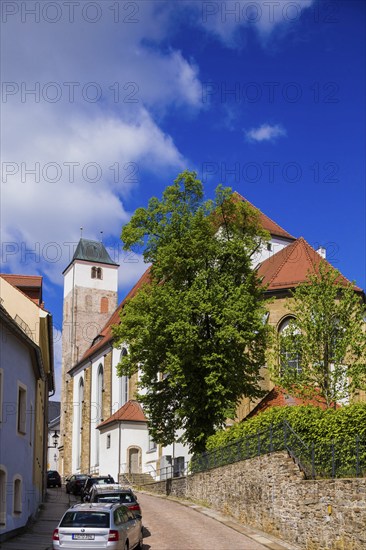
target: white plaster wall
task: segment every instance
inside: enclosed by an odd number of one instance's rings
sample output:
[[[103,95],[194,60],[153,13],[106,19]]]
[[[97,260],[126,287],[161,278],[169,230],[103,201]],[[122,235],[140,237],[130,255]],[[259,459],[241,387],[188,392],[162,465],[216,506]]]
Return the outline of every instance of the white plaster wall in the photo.
[[[65,274],[64,279],[64,298],[71,292],[73,285],[83,287],[101,290],[117,291],[118,285],[118,267],[106,264],[94,263],[88,262],[76,261]],[[102,279],[91,279],[91,266],[102,267]]]
[[[98,415],[99,413],[97,393],[97,383],[98,369],[100,364],[104,367],[104,356],[101,356],[97,359],[92,362],[91,395],[90,420],[90,463],[91,469],[95,469],[98,470],[97,456],[96,449],[97,439],[99,436],[99,432],[96,428],[99,423],[99,419]]]
[[[121,377],[117,376],[117,372],[116,367],[120,360],[121,348],[113,349],[112,354],[112,414],[114,413],[125,404],[125,400],[123,399],[123,395],[122,388],[126,377]],[[127,401],[129,397],[127,394]]]
[[[85,371],[83,370],[79,372],[72,378],[73,382],[73,394],[74,398],[73,407],[73,411],[72,418],[68,420],[72,423],[72,473],[80,471],[78,463],[78,438],[80,437],[80,433],[78,430],[78,426],[79,404],[79,387],[80,379],[83,378],[84,380]],[[85,381],[84,383],[84,392],[85,390]]]
[[[260,263],[269,258],[293,242],[287,239],[275,237],[272,237],[270,241],[271,245],[272,245],[271,250],[267,250],[267,243],[264,243],[259,249],[252,259],[252,266],[255,267]]]
[[[148,471],[146,464],[146,459],[148,448],[148,433],[147,424],[142,423],[124,422],[120,422],[106,427],[101,430],[100,439],[100,473],[103,475],[109,473],[116,481],[118,478],[118,472],[123,473],[128,472],[128,448],[132,446],[141,448],[142,454],[142,472]],[[107,435],[111,434],[111,446],[107,450]],[[118,465],[119,453],[117,449],[120,441],[120,471]]]

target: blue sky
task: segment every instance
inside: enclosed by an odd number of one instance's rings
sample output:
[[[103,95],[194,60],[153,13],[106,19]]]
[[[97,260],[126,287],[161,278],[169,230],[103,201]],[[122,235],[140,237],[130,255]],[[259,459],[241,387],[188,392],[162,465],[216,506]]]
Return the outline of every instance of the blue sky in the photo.
[[[205,184],[207,197],[212,197],[218,182],[237,190],[294,236],[303,236],[312,246],[324,245],[330,261],[359,286],[366,289],[365,90],[365,4],[361,1],[285,1],[145,1],[125,2],[102,0],[94,2],[2,2],[2,174],[1,205],[2,271],[44,275],[44,304],[52,311],[57,330],[62,324],[62,273],[79,238],[81,225],[85,238],[102,238],[120,265],[120,295],[121,299],[145,268],[140,257],[131,258],[122,253],[118,239],[121,228],[138,206],[145,205],[151,195],[159,195],[183,168],[195,169]],[[59,358],[60,338],[55,344]]]

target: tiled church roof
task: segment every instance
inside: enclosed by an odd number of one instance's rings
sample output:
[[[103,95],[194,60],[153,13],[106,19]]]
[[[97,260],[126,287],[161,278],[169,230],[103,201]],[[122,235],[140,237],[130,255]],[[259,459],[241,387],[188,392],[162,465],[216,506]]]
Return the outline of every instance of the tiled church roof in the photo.
[[[259,213],[259,220],[262,227],[269,232],[272,236],[277,237],[288,239],[295,240],[295,238],[281,227],[275,222],[262,212],[255,206],[236,191],[233,194],[234,199],[239,199],[249,204],[253,209]]]
[[[320,264],[327,264],[332,270],[336,269],[328,262],[323,258],[307,243],[303,237],[301,237],[261,263],[258,268],[257,272],[264,285],[268,285],[266,290],[270,291],[281,290],[293,288],[306,281],[309,273],[314,274],[318,273]],[[342,285],[347,285],[350,283],[341,273],[336,282]],[[363,292],[359,287],[354,286],[354,290],[358,292]]]

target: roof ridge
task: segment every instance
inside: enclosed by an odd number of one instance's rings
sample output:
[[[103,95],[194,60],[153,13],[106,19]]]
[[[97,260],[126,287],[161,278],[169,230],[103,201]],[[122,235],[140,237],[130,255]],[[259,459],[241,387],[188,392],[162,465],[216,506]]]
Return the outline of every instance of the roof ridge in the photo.
[[[293,251],[299,244],[299,239],[296,239],[294,242],[288,245],[269,258],[267,259],[269,260],[273,259],[277,254],[281,254],[282,252],[283,258],[282,262],[279,265],[277,269],[273,274],[269,280],[269,284],[275,279],[285,264],[288,260]],[[290,254],[289,251],[290,247],[291,249]]]

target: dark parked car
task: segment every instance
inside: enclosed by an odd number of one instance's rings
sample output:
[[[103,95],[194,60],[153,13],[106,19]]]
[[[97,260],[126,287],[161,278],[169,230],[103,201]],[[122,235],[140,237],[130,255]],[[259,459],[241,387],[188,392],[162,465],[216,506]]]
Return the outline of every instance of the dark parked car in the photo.
[[[94,484],[91,489],[89,495],[87,498],[88,502],[95,503],[95,502],[102,503],[118,503],[123,504],[129,508],[133,513],[142,516],[141,509],[136,496],[130,488],[127,488],[117,484],[106,485]]]
[[[107,476],[100,476],[90,477],[85,481],[84,485],[81,489],[80,495],[81,499],[82,503],[83,502],[85,497],[88,496],[91,488],[94,484],[110,484],[114,483],[114,478],[109,475]]]
[[[89,476],[85,474],[76,474],[71,476],[67,479],[65,487],[66,489],[66,493],[71,493],[75,495],[80,495],[81,490],[85,483],[85,481],[91,476]]]
[[[61,487],[61,478],[58,472],[53,470],[49,470],[51,471],[47,471],[47,487]]]

